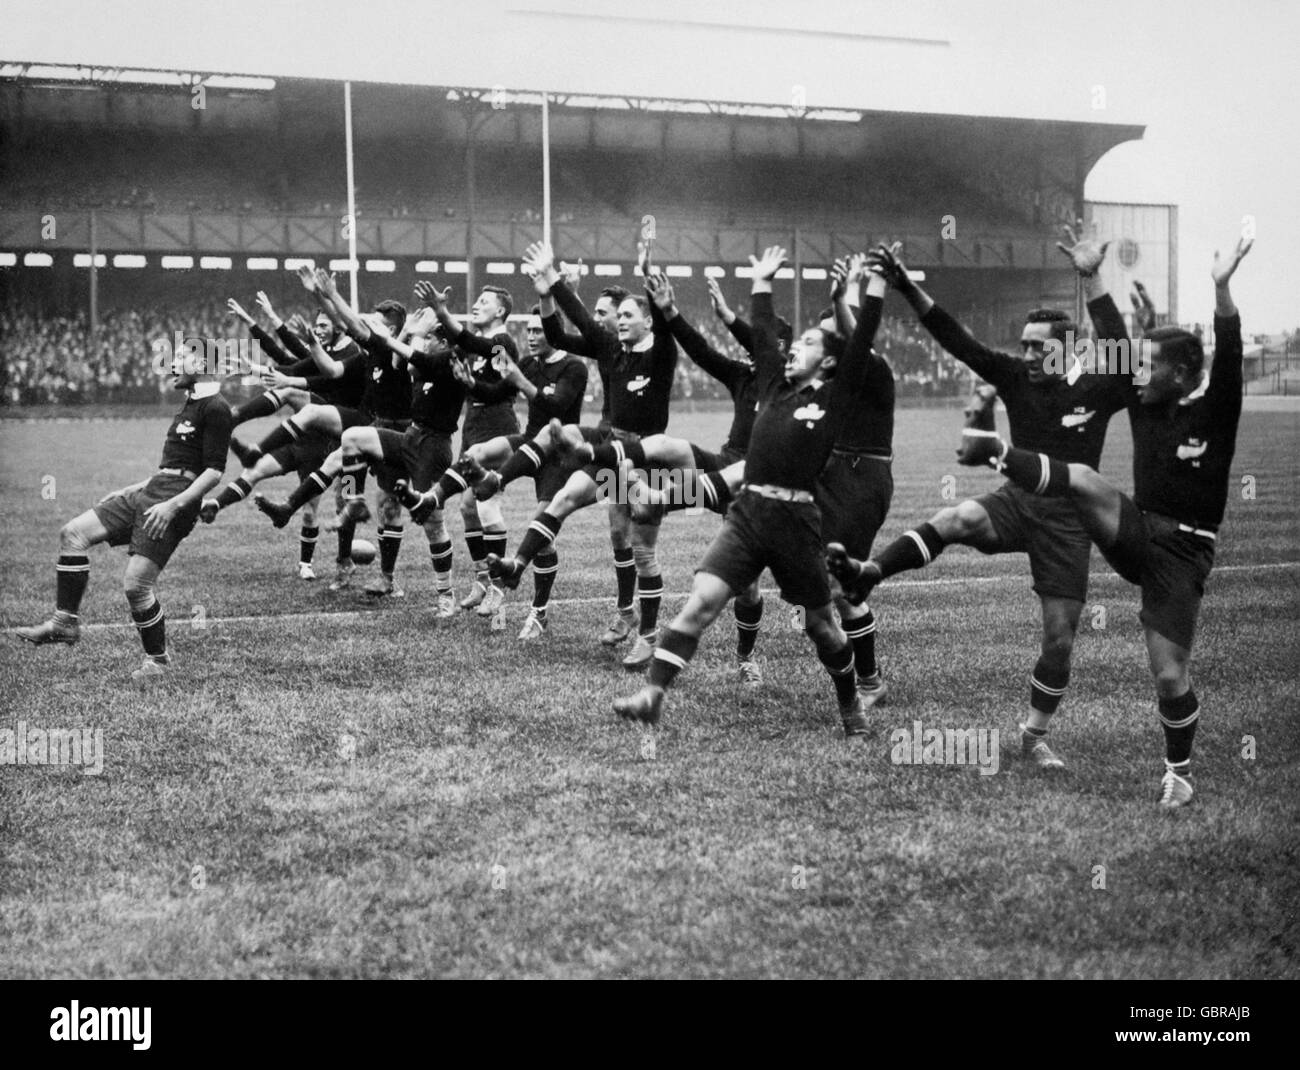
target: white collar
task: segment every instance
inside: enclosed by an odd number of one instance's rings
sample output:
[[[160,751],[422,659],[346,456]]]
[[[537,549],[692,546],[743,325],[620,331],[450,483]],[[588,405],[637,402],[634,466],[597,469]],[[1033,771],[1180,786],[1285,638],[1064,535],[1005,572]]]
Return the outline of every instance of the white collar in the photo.
[[[569,355],[565,351],[554,349],[544,360],[544,364],[552,364],[560,361]]]
[[[1210,379],[1208,372],[1203,371],[1198,386],[1190,393],[1178,401],[1179,405],[1187,405],[1201,398],[1207,391]]]
[[[220,391],[221,383],[212,381],[195,383],[187,393],[189,398],[196,400],[215,395]]]
[[[629,348],[628,353],[641,353],[649,351],[652,349],[655,341],[653,332],[646,334],[641,340]]]

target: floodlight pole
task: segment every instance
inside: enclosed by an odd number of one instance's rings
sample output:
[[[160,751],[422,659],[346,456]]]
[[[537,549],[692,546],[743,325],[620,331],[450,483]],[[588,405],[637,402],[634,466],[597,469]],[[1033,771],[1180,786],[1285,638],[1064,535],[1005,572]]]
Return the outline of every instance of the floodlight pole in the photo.
[[[345,110],[346,174],[347,184],[347,229],[350,285],[350,303],[354,313],[358,308],[357,279],[357,251],[356,230],[357,224],[355,196],[352,111],[351,81],[344,81]]]
[[[544,91],[542,95],[541,113],[542,125],[542,155],[543,199],[543,239],[548,245],[552,243],[551,214],[551,178],[550,155],[549,104],[549,93]]]
[[[802,315],[801,284],[802,278],[800,244],[800,229],[797,225],[793,231],[793,242],[792,247],[794,260],[793,264],[794,278],[794,321],[796,333],[802,330],[803,319]]]
[[[97,342],[98,324],[98,316],[97,237],[97,218],[95,209],[91,208],[89,218],[89,240],[90,254],[89,277],[89,336],[92,361]]]

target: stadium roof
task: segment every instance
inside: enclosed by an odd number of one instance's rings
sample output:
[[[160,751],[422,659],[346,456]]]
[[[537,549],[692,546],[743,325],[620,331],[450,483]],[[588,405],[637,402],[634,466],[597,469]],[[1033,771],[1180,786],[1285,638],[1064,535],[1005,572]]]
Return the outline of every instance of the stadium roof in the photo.
[[[1051,12],[1011,38],[980,8],[921,0],[904,5],[873,0],[824,0],[816,4],[769,0],[721,3],[663,0],[647,10],[605,0],[401,0],[319,0],[308,7],[282,0],[226,0],[221,4],[193,4],[191,18],[175,0],[88,3],[84,0],[7,0],[2,61],[388,83],[447,86],[684,101],[726,101],[755,105],[1037,119],[1108,125],[1135,118],[1117,114],[1091,84],[1087,64],[1057,64],[1030,43],[1060,31]]]

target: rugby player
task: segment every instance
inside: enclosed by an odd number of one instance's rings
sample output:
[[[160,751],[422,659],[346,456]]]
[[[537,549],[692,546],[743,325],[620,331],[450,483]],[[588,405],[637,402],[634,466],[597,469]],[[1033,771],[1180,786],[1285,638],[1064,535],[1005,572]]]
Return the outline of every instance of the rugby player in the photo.
[[[343,432],[340,448],[328,457],[319,469],[306,477],[284,503],[263,500],[259,505],[279,527],[286,525],[291,515],[327,487],[346,466],[355,469],[369,464],[381,466],[392,480],[394,496],[404,505],[411,488],[418,492],[426,491],[452,463],[451,441],[457,429],[465,398],[464,382],[453,370],[456,360],[450,348],[437,335],[438,326],[431,312],[425,310],[408,319],[400,336],[394,337],[377,330],[372,333],[408,368],[412,379],[410,424],[404,432],[357,424]],[[453,552],[441,508],[431,508],[413,517],[426,531],[434,571],[438,619],[449,619],[458,611],[451,580]]]
[[[145,652],[143,664],[131,674],[139,684],[164,675],[170,662],[165,635],[165,616],[156,596],[156,581],[179,545],[195,526],[203,495],[219,483],[226,461],[232,426],[231,408],[220,392],[220,370],[205,368],[198,354],[176,354],[172,361],[173,388],[185,391],[185,401],[166,432],[159,468],[150,478],[112,493],[62,527],[57,565],[56,608],[52,617],[40,625],[17,629],[18,637],[34,644],[59,643],[74,644],[80,640],[80,605],[90,577],[89,547],[101,543],[128,546],[128,559],[123,578],[125,595]]]
[[[851,341],[817,326],[801,333],[783,362],[776,343],[771,281],[787,260],[784,248],[768,247],[761,258],[752,258],[754,351],[760,402],[745,463],[746,480],[695,576],[692,594],[655,651],[646,685],[634,695],[614,701],[620,717],[655,724],[660,720],[665,692],[693,656],[702,634],[733,596],[747,588],[769,567],[786,600],[805,609],[805,630],[834,682],[844,733],[849,739],[865,737],[869,727],[855,680],[853,647],[834,617],[814,489],[849,410],[860,401],[872,338],[880,321],[886,282],[874,274]]]
[[[1140,383],[1126,380],[1128,412],[1134,441],[1134,495],[1122,494],[1087,464],[1069,461],[1038,451],[1007,446],[998,438],[984,437],[963,463],[990,462],[1026,493],[1064,500],[1076,510],[1084,528],[1117,573],[1142,590],[1140,615],[1165,743],[1165,763],[1159,805],[1170,810],[1189,805],[1194,795],[1189,760],[1201,709],[1190,679],[1189,665],[1201,599],[1213,565],[1219,527],[1223,520],[1242,404],[1242,345],[1240,317],[1230,292],[1230,280],[1254,242],[1243,235],[1228,258],[1215,253],[1211,274],[1215,287],[1214,358],[1207,374],[1201,339],[1177,326],[1146,331],[1148,367]]]
[[[610,429],[583,427],[579,431],[584,441],[597,444],[613,438],[625,443],[662,432],[667,426],[669,401],[677,360],[677,344],[657,307],[645,297],[626,297],[618,307],[618,353],[603,350],[596,360],[609,367]],[[598,468],[590,465],[573,473],[542,515],[531,523],[512,559],[489,556],[489,567],[504,586],[515,589],[527,565],[552,543],[567,515],[598,500]],[[625,513],[631,525],[632,554],[636,571],[639,614],[637,642],[622,663],[629,671],[645,668],[653,654],[663,587],[656,551],[659,516],[633,523],[626,501],[611,502],[610,511]],[[586,338],[599,342],[605,335],[557,271],[549,245],[537,242],[526,251],[530,269],[540,292],[544,287]],[[643,256],[647,278],[651,272],[647,257]]]
[[[897,538],[864,565],[840,542],[829,546],[829,566],[852,601],[863,601],[878,582],[899,572],[926,566],[950,544],[970,545],[984,554],[1026,553],[1043,615],[1040,653],[1030,679],[1029,711],[1021,727],[1022,754],[1042,769],[1059,770],[1065,764],[1045,742],[1051,721],[1066,691],[1074,640],[1087,591],[1090,551],[1089,537],[1068,502],[1039,500],[1009,482],[997,490],[940,510],[929,521]],[[994,404],[998,395],[1006,404],[1013,442],[1095,467],[1099,463],[1109,419],[1126,404],[1126,381],[1122,375],[1079,371],[1065,367],[1075,354],[1064,349],[1076,330],[1066,312],[1040,308],[1029,313],[1022,332],[1020,357],[995,351],[979,343],[910,278],[896,248],[880,245],[868,259],[908,301],[940,344],[995,389],[980,389],[967,416],[973,430],[965,437],[976,442],[994,426]],[[1108,246],[1079,238],[1067,227],[1070,246],[1060,246],[1083,280],[1089,311],[1100,340],[1127,339],[1123,320],[1097,275]],[[1052,348],[1061,359],[1054,363],[1045,359]]]

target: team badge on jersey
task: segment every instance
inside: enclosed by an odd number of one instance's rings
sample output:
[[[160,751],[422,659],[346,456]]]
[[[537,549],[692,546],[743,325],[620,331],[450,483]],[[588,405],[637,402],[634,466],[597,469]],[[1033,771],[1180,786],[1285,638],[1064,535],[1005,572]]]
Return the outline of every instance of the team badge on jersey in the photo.
[[[1189,437],[1187,443],[1178,446],[1176,453],[1178,460],[1191,460],[1193,467],[1200,467],[1200,458],[1206,451],[1209,443],[1196,437]]]
[[[183,438],[191,435],[195,432],[196,428],[189,420],[181,420],[176,426],[175,431],[178,436]]]
[[[1077,428],[1082,432],[1087,424],[1095,414],[1095,410],[1090,412],[1083,407],[1076,407],[1072,413],[1062,415],[1061,423],[1064,428]]]
[[[813,429],[816,423],[825,416],[826,412],[819,407],[815,401],[807,405],[797,409],[793,413],[794,419],[805,422],[807,429]]]
[[[636,376],[627,382],[627,391],[640,394],[650,383],[651,381],[649,376]]]

